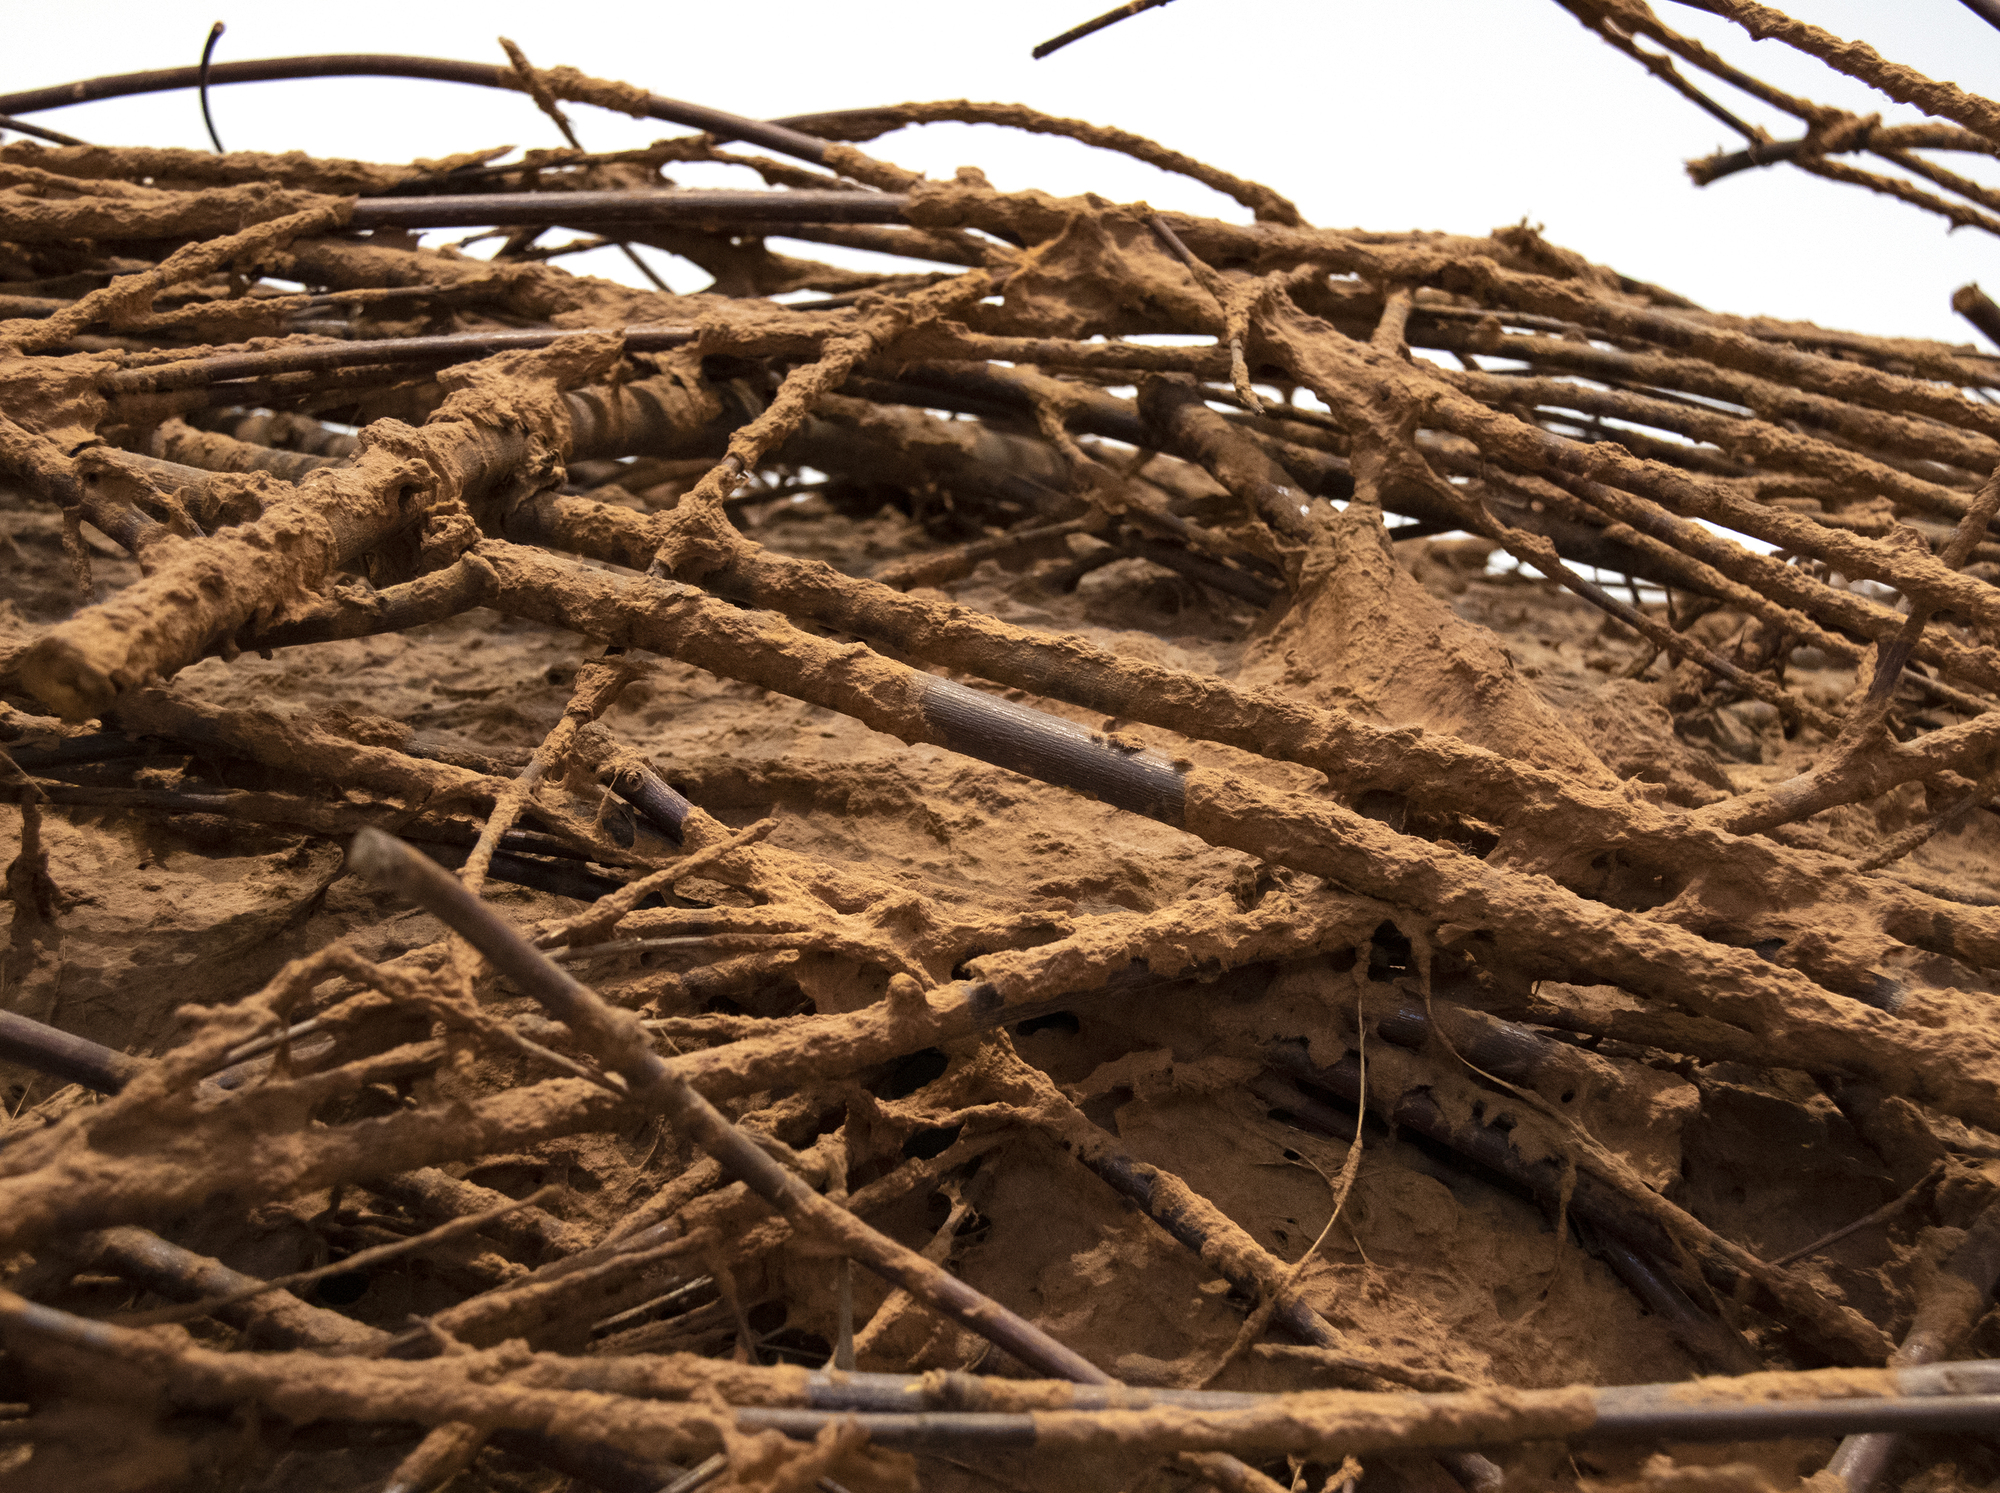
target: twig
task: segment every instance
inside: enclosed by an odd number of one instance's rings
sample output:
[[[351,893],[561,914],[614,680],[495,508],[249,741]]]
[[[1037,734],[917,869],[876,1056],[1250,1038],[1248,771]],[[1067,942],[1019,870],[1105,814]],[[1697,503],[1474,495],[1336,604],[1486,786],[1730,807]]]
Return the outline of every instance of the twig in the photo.
[[[2000,1404],[2000,1376],[1988,1362],[1879,1370],[1838,1370],[1752,1376],[1749,1385],[1782,1398],[1755,1401],[1736,1380],[1717,1380],[1708,1394],[1684,1384],[1360,1397],[1349,1391],[1265,1395],[1209,1392],[1193,1402],[1171,1391],[946,1376],[958,1407],[998,1402],[1011,1408],[894,1411],[756,1406],[715,1409],[654,1398],[625,1397],[606,1439],[640,1456],[716,1438],[718,1412],[743,1433],[770,1429],[808,1440],[844,1416],[882,1446],[1031,1447],[1056,1454],[1197,1452],[1217,1444],[1244,1455],[1407,1452],[1480,1443],[1638,1439],[1733,1441],[1823,1435],[1835,1428],[1913,1432],[1982,1428]],[[535,1428],[603,1404],[601,1360],[535,1355],[533,1385],[486,1383],[500,1367],[493,1354],[474,1352],[413,1363],[353,1363],[336,1413],[349,1420],[431,1423],[477,1418],[497,1429]],[[69,1315],[0,1291],[0,1318],[11,1344],[54,1343],[165,1379],[183,1405],[279,1402],[312,1363],[277,1355],[224,1354]],[[657,1391],[643,1363],[622,1384]],[[519,1350],[505,1350],[517,1376],[527,1367]]]
[[[1912,853],[1936,835],[1951,828],[1973,810],[1990,802],[2000,791],[2000,768],[1974,784],[1973,789],[1931,817],[1890,838],[1872,853],[1854,863],[1857,872],[1877,871]]]
[[[503,36],[498,40],[538,106],[555,124],[571,148],[581,152],[581,144],[570,122],[539,73],[534,70],[520,47],[512,40]],[[630,244],[621,242],[617,246],[632,265],[658,290],[664,293],[671,293],[668,286],[646,262],[642,260]]]
[[[1889,1364],[1893,1371],[1939,1362],[1955,1350],[1985,1308],[2000,1277],[2000,1205],[1989,1205],[1979,1216],[1931,1289],[1919,1302],[1915,1318]],[[1827,1467],[1851,1493],[1870,1493],[1898,1450],[1899,1435],[1887,1428],[1873,1434],[1849,1432]]]
[[[117,1093],[143,1064],[139,1061],[11,1011],[0,1010],[0,1059],[27,1066],[68,1083],[76,1083],[101,1093]]]
[[[1884,1205],[1801,1248],[1772,1261],[1772,1265],[1782,1267],[1821,1252],[1833,1244],[1867,1227],[1889,1220],[1906,1209],[1924,1193],[1937,1185],[1945,1174],[1946,1166],[1940,1161],[1921,1179],[1902,1194]]]
[[[591,332],[511,331],[378,339],[347,343],[299,346],[173,362],[109,373],[99,386],[108,397],[122,398],[196,388],[236,380],[271,378],[282,374],[367,366],[423,363],[441,366],[488,357],[498,353],[551,347],[569,337],[595,335]],[[641,326],[624,329],[624,348],[634,353],[664,351],[690,344],[696,336],[692,327]]]
[[[1710,9],[1736,22],[1755,39],[1773,37],[1902,103],[1914,105],[1935,116],[1950,119],[2000,144],[2000,105],[1967,93],[1951,83],[1938,83],[1905,66],[1884,59],[1864,42],[1848,41],[1751,0],[1710,0]]]
[[[739,1130],[653,1053],[633,1018],[611,1009],[525,941],[491,909],[392,837],[366,830],[355,841],[349,857],[357,870],[425,907],[486,956],[502,974],[546,1005],[609,1070],[622,1076],[637,1099],[668,1114],[726,1168],[802,1228],[824,1234],[868,1268],[1028,1363],[1083,1382],[1106,1382],[1101,1371],[1030,1324],[822,1198]]]
[[[1958,288],[1952,295],[1951,302],[1953,309],[1968,320],[1992,342],[2000,346],[2000,305],[1996,305],[1974,282]]]
[[[557,98],[623,109],[705,131],[722,140],[739,139],[817,164],[828,164],[828,144],[801,132],[572,73],[543,77]],[[334,54],[215,64],[208,72],[211,85],[334,76],[380,76],[420,78],[520,91],[527,87],[511,67],[430,58],[377,54]],[[182,67],[100,77],[0,96],[0,114],[21,114],[88,101],[198,86],[200,69]]]
[[[355,228],[400,229],[547,224],[589,228],[681,225],[743,227],[820,223],[892,224],[904,222],[908,200],[902,193],[829,190],[757,191],[668,189],[640,191],[594,190],[365,199],[354,205],[351,222]]]
[[[1150,9],[1166,5],[1171,0],[1127,0],[1127,2],[1103,14],[1069,29],[1033,48],[1032,58],[1040,60],[1073,43]]]
[[[59,145],[82,146],[85,142],[75,137],[7,115],[0,115],[0,129],[10,130]]]
[[[468,1236],[521,1209],[536,1208],[555,1197],[558,1189],[547,1185],[521,1200],[510,1200],[483,1213],[453,1219],[426,1232],[396,1242],[365,1249],[320,1267],[249,1284],[220,1297],[202,1299],[125,1319],[133,1326],[146,1326],[185,1321],[214,1313],[269,1291],[288,1290],[337,1274],[368,1269],[384,1262]]]

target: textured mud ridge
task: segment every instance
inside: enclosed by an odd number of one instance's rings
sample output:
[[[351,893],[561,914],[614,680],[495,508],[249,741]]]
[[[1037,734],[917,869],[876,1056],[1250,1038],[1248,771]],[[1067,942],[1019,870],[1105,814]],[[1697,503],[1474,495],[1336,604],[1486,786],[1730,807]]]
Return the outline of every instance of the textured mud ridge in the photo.
[[[0,1482],[31,1489],[1340,1489],[1951,1489],[1989,1486],[2000,1237],[2000,713],[1999,357],[1711,313],[1513,227],[1483,238],[1316,229],[1281,194],[1118,131],[964,100],[760,124],[520,59],[512,70],[426,62],[427,74],[705,127],[642,152],[375,164],[25,141],[0,145],[0,709],[8,925],[0,1017]],[[1242,222],[919,178],[859,147],[898,126],[942,118],[1063,133],[1197,177],[1244,205]],[[568,274],[559,252],[604,240],[694,260],[715,284],[684,297]],[[680,194],[669,175],[680,160],[736,161],[755,192]],[[875,253],[864,271],[769,250],[777,233]],[[406,227],[498,224],[473,251],[417,249]],[[1952,91],[1925,104],[1970,138],[1994,106]]]

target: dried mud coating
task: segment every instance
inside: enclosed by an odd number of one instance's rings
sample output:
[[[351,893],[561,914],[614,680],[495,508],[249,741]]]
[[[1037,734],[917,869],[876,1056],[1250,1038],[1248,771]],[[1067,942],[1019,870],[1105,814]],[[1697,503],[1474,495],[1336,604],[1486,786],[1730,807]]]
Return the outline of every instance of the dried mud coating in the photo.
[[[716,1487],[874,1489],[1306,1487],[1787,1490],[1820,1473],[1833,1439],[1591,1442],[1588,1387],[1983,1356],[2000,1172],[2000,917],[1997,360],[1973,349],[1715,315],[1514,228],[1484,238],[1318,230],[1278,193],[1114,129],[963,100],[729,127],[798,163],[726,150],[724,127],[609,158],[574,150],[407,165],[15,142],[0,154],[0,837],[10,918],[0,993],[0,1480],[26,1488],[659,1488],[714,1454]],[[530,214],[489,261],[364,231],[372,203],[568,189],[652,195],[688,159],[748,162],[772,195],[704,217],[575,225],[711,272],[691,297],[569,275]],[[847,143],[947,118],[1074,136],[1218,186],[1253,222],[918,178]],[[623,1014],[559,1020],[426,912],[349,868],[345,845],[371,826],[418,846]],[[788,1167],[915,1259],[897,1287],[841,1258],[859,1236],[771,1210],[631,1087],[638,1040]],[[1259,1441],[1212,1407],[1083,1409],[1033,1378],[1038,1343],[1138,1392],[1356,1390],[1335,1403],[1266,1398]],[[757,234],[839,184],[895,194],[892,222],[784,221],[785,234],[904,258],[881,273],[773,253]],[[824,1367],[930,1376],[893,1391],[931,1430],[735,1419],[860,1392]],[[512,70],[452,77],[678,120],[691,107],[520,57]],[[1983,1440],[1906,1439],[1887,1476],[1931,1493],[2000,1479]],[[1406,1392],[1447,1393],[1490,1445],[1442,1452]],[[1879,1390],[1824,1375],[1707,1388],[1757,1402]],[[1589,8],[1593,29],[1692,46],[1624,5]],[[1976,133],[1985,101],[1936,91],[1925,106]],[[1021,1411],[1006,1443],[970,1424]]]

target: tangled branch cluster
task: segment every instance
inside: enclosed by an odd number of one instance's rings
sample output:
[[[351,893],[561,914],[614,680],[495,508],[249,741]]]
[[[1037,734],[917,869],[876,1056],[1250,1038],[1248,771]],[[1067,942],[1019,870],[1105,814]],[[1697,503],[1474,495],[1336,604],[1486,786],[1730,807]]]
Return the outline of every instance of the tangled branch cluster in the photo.
[[[1680,1440],[1924,1430],[1981,1423],[1985,1371],[1918,1367],[1955,1350],[2000,1266],[2000,1218],[1975,1167],[2000,1130],[1999,919],[1989,901],[1906,865],[2000,787],[1999,359],[1964,348],[1712,313],[1512,227],[1485,238],[1316,229],[1283,196],[1113,129],[961,101],[755,123],[525,60],[508,68],[378,57],[369,68],[488,83],[702,127],[641,151],[379,164],[37,142],[0,147],[0,474],[59,519],[82,606],[0,653],[8,796],[20,806],[5,1055],[89,1090],[25,1112],[0,1142],[0,1245],[18,1266],[0,1308],[31,1468],[235,1477],[260,1421],[422,1429],[390,1485],[435,1486],[491,1444],[597,1487],[894,1486],[1003,1453],[1116,1480],[1138,1459],[1233,1488],[1437,1454],[1466,1486],[1496,1485],[1498,1448],[1608,1434]],[[142,1059],[68,1035],[12,997],[61,967],[64,885],[43,833],[68,808],[222,818],[355,841],[353,869],[436,920],[414,944],[352,934],[291,962],[255,993],[187,1010],[178,1042]],[[1478,1370],[1373,1334],[1322,1267],[1359,1169],[1365,1110],[1578,1219],[1697,1364],[1750,1377],[1706,1397],[1577,1386],[1498,1390]],[[996,895],[710,813],[727,771],[648,761],[613,729],[620,697],[676,664],[965,760],[1006,811],[1146,830],[1200,873],[1150,907]],[[1686,1072],[1707,1064],[1804,1085],[1890,1160],[1899,1192],[1961,1222],[1937,1298],[1884,1310],[1822,1267],[1763,1258],[1675,1197]],[[999,1302],[948,1267],[1013,1159],[1034,1152],[1125,1200],[1248,1311],[1225,1352],[1107,1365],[1026,1299]],[[441,746],[408,720],[300,717],[215,703],[170,682],[192,665],[441,625],[478,609],[590,642],[560,719],[528,756]],[[1685,723],[1753,706],[1810,766],[1756,788],[1666,765],[1632,778],[1548,706],[1494,638],[1426,589],[1467,553],[1504,552],[1603,615],[1627,679],[1658,681]],[[1198,1116],[1253,1112],[1347,1139],[1327,1227],[1279,1250],[1106,1124],[1099,1096],[1186,1090]],[[916,177],[858,145],[937,119],[1009,124],[1128,153],[1227,192],[1250,223]],[[1262,638],[1265,668],[1230,675],[959,605],[943,592],[991,565],[1073,591],[1090,572],[1139,562]],[[576,1137],[649,1136],[629,1205],[612,1218],[467,1182],[466,1167]],[[186,1225],[315,1197],[346,1242],[313,1270],[266,1281],[203,1254]],[[861,576],[800,555],[782,519],[811,493],[834,524],[897,502],[925,538]],[[418,1253],[452,1262],[400,1321],[308,1303],[308,1285]],[[684,256],[715,279],[690,297],[569,275],[555,258],[609,242]],[[1022,1055],[1041,1021],[1079,1014],[1119,1032],[1118,1072],[1082,1084]],[[173,1302],[200,1335],[45,1305],[107,1275]],[[98,1383],[126,1400],[237,1425],[99,1443]],[[1577,5],[1610,38],[1684,48],[1643,6]],[[788,1297],[801,1367],[765,1363],[753,1309]],[[681,191],[660,173],[688,160],[757,172],[760,191]],[[138,575],[96,600],[85,526],[129,552]],[[775,252],[776,235],[909,261],[865,272]],[[89,772],[163,747],[190,757],[179,781]],[[454,226],[504,241],[491,259],[417,245],[413,232]],[[342,71],[341,58],[216,66],[214,81]],[[1954,129],[1994,149],[1993,105],[1937,96]],[[1858,850],[1841,826],[1893,803],[1909,822]],[[1810,110],[1811,170],[1860,141]],[[800,790],[830,817],[859,780],[829,771]],[[249,787],[203,780],[195,762],[247,764]],[[802,1006],[761,1010],[750,994],[790,980]],[[489,881],[537,893],[501,913]]]

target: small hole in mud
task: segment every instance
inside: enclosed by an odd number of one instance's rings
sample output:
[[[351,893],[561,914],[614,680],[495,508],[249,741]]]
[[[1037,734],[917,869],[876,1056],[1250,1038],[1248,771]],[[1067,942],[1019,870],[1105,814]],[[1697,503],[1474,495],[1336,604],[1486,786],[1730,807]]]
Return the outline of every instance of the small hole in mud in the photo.
[[[1576,1090],[1572,1088],[1565,1091],[1560,1097],[1560,1102],[1566,1104],[1573,1102],[1576,1096]]]
[[[982,1242],[991,1231],[991,1221],[975,1208],[968,1211],[956,1232],[955,1238],[962,1244],[971,1245]]]
[[[783,1301],[771,1300],[758,1303],[747,1310],[746,1319],[751,1329],[761,1335],[774,1333],[783,1328],[788,1318],[788,1309]]]
[[[319,1284],[315,1293],[319,1302],[334,1307],[349,1305],[359,1300],[369,1288],[371,1277],[364,1271],[349,1271],[326,1277]]]
[[[1371,982],[1380,983],[1388,982],[1412,970],[1414,963],[1412,944],[1400,931],[1393,922],[1385,921],[1374,932],[1371,938],[1368,977]]]
[[[946,1223],[954,1205],[953,1200],[942,1191],[934,1191],[927,1198],[925,1204],[926,1226],[934,1233]],[[974,1209],[969,1208],[962,1217],[953,1235],[955,1240],[969,1240],[976,1231],[981,1231],[988,1227],[987,1221]],[[976,1160],[972,1165],[975,1170],[979,1164]]]
[[[1118,1109],[1133,1099],[1133,1093],[1130,1088],[1121,1086],[1086,1100],[1081,1107],[1086,1118],[1099,1128],[1115,1134],[1120,1133],[1115,1115]]]
[[[948,1058],[941,1049],[931,1048],[911,1054],[900,1060],[888,1075],[870,1089],[877,1097],[894,1100],[904,1098],[943,1075],[948,1065]]]
[[[928,1160],[941,1154],[957,1141],[963,1126],[952,1126],[926,1129],[917,1131],[906,1140],[902,1148],[903,1157],[910,1159]]]
[[[525,1161],[506,1161],[472,1169],[465,1179],[519,1201],[525,1198],[544,1183],[547,1168],[538,1163]]]
[[[1074,1036],[1080,1032],[1080,1020],[1074,1014],[1065,1011],[1052,1013],[1022,1021],[1015,1026],[1014,1034],[1019,1037],[1026,1037],[1043,1031],[1055,1031]]]

